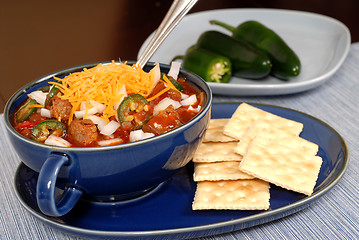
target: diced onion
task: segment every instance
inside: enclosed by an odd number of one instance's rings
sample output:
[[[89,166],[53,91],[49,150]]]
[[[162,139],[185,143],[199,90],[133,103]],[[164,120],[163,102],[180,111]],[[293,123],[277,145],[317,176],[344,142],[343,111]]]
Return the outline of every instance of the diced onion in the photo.
[[[155,63],[155,67],[150,70],[150,73],[153,74],[153,79],[154,81],[151,88],[150,92],[152,91],[159,81],[161,77],[161,74],[160,67],[159,63]]]
[[[105,124],[107,124],[105,120],[98,116],[94,115],[89,115],[88,114],[87,119],[93,120],[91,121],[98,126],[97,127],[101,132],[103,128],[103,127],[107,125]]]
[[[94,107],[96,107],[97,111],[97,113],[104,113],[102,112],[106,109],[106,105],[93,100],[90,100],[90,104]]]
[[[35,100],[38,104],[45,105],[45,103],[48,93],[43,92],[39,90],[32,92],[29,94],[28,93],[28,97],[30,97],[30,98]]]
[[[169,106],[171,105],[176,109],[182,106],[181,105],[179,102],[167,97],[163,99],[154,107],[154,114],[156,115],[160,112],[164,110]]]
[[[116,112],[119,106],[122,102],[124,98],[128,96],[126,89],[126,86],[124,85],[123,84],[118,93],[118,95],[122,95],[122,96],[118,102],[114,104],[114,109]],[[117,115],[118,114],[114,115],[117,116]]]
[[[60,146],[65,147],[70,147],[71,145],[71,143],[60,137],[58,137],[52,134],[53,135],[51,135],[46,139],[44,143],[48,145]]]
[[[117,122],[112,120],[113,121],[110,121],[107,125],[103,126],[101,131],[99,132],[104,135],[109,136],[115,132],[120,126],[121,125]]]
[[[133,142],[141,140],[155,136],[155,134],[151,133],[143,132],[140,128],[140,130],[131,131],[130,134],[130,142]]]
[[[171,63],[171,67],[167,75],[175,79],[176,80],[177,80],[181,65],[181,62],[174,61]]]
[[[86,109],[86,102],[84,101],[82,101],[80,105],[80,111],[85,111]]]
[[[183,106],[187,106],[195,104],[197,102],[197,98],[195,94],[194,94],[189,97],[181,101],[181,103]]]
[[[103,140],[96,142],[99,144],[97,145],[103,146],[107,146],[111,145],[122,144],[124,142],[123,139],[119,138],[115,138],[113,139]]]
[[[179,94],[181,94],[181,98],[182,100],[188,98],[189,96],[189,95],[181,93]]]
[[[76,118],[83,118],[85,114],[86,110],[81,110],[79,111],[75,111],[74,113]],[[87,113],[89,115],[93,115],[97,113],[97,111],[98,111],[96,107],[93,107],[89,109]]]
[[[42,117],[51,118],[51,114],[50,110],[49,110],[45,108],[41,108],[40,111],[40,113]]]
[[[194,108],[191,106],[189,106],[188,111],[200,112],[199,111],[201,110],[201,106],[199,105],[195,108]]]
[[[126,96],[125,97],[127,96],[126,85],[125,84],[123,85],[122,86],[119,91],[118,94],[122,94]]]

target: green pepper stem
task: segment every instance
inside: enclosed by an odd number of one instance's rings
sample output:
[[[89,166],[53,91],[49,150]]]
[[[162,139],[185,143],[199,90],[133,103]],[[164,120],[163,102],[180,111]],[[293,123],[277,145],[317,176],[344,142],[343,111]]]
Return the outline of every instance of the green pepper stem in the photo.
[[[228,30],[232,32],[236,31],[235,30],[235,27],[232,26],[222,22],[215,20],[210,20],[209,22],[211,23],[209,24],[216,25],[223,27]]]

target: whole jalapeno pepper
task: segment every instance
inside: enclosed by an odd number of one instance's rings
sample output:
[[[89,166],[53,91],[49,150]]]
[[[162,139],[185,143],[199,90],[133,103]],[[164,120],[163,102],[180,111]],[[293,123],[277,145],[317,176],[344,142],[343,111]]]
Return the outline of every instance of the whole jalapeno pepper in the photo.
[[[232,71],[232,66],[231,62],[227,57],[208,51],[208,50],[195,47],[190,47],[192,48],[188,49],[183,59],[183,68],[192,72],[198,75],[208,82],[227,83],[231,77]]]
[[[16,113],[15,118],[16,121],[18,122],[22,122],[26,120],[35,112],[36,112],[37,108],[35,107],[31,107],[31,105],[33,105],[37,104],[36,100],[32,99],[28,99],[18,110]]]
[[[44,142],[47,138],[49,135],[53,134],[59,137],[62,137],[66,135],[67,131],[66,125],[61,122],[54,120],[45,120],[35,125],[31,132],[31,139],[32,139],[39,142]]]
[[[301,69],[301,65],[299,57],[296,54],[286,43],[283,39],[272,30],[268,28],[262,24],[256,21],[248,21],[244,22],[237,27],[236,28],[222,22],[213,20],[211,23],[221,26],[232,32],[233,38],[241,40],[264,52],[271,60],[273,65],[271,73],[276,77],[285,80],[299,75]]]
[[[150,112],[145,108],[148,108],[148,102],[142,95],[138,94],[131,94],[124,99],[118,108],[117,112],[120,123],[129,122],[133,123],[135,130],[142,128],[143,125],[148,121],[149,121],[150,116]]]
[[[244,78],[255,79],[260,79],[268,76],[271,70],[271,61],[265,54],[246,43],[235,39],[227,35],[217,31],[207,31],[202,33],[197,42],[196,45],[199,48],[205,49],[214,53],[227,57],[231,61],[232,67],[232,72],[235,76]]]

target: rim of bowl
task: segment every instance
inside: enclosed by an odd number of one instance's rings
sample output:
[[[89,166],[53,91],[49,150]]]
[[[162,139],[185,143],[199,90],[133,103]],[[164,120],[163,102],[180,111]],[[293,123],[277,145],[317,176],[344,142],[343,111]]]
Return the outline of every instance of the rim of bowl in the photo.
[[[5,106],[4,115],[6,126],[10,133],[16,137],[30,144],[53,150],[69,152],[82,152],[105,151],[116,149],[129,148],[159,140],[175,133],[186,129],[195,124],[196,120],[203,117],[210,110],[212,103],[212,92],[209,86],[202,78],[197,75],[182,68],[180,70],[180,75],[184,77],[187,81],[188,75],[196,81],[188,80],[201,90],[205,92],[207,96],[207,102],[196,116],[186,123],[168,132],[149,138],[133,142],[108,146],[86,147],[66,147],[47,145],[27,138],[18,133],[11,124],[9,116],[10,110],[14,102],[30,88],[54,77],[60,75],[65,75],[75,71],[80,71],[84,68],[88,68],[93,67],[99,64],[109,64],[113,61],[108,61],[106,62],[100,62],[85,64],[64,69],[44,76],[27,84],[18,90],[10,97]],[[171,65],[160,63],[160,69],[164,68],[169,71]],[[152,67],[156,64],[153,62],[148,62],[144,67]],[[135,64],[135,61],[121,61],[121,63]],[[119,60],[114,62],[119,63]]]

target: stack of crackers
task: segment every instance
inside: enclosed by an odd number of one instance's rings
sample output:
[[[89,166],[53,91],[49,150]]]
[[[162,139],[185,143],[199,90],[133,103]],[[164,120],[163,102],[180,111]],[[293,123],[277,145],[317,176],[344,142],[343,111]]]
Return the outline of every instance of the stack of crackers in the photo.
[[[307,195],[311,195],[317,180],[322,161],[321,157],[317,156],[318,145],[304,139],[299,136],[303,128],[303,124],[298,122],[280,117],[245,103],[241,103],[230,119],[211,119],[203,142],[199,147],[194,156],[194,180],[198,183],[192,207],[193,210],[267,210],[270,206],[270,183],[286,189]]]

